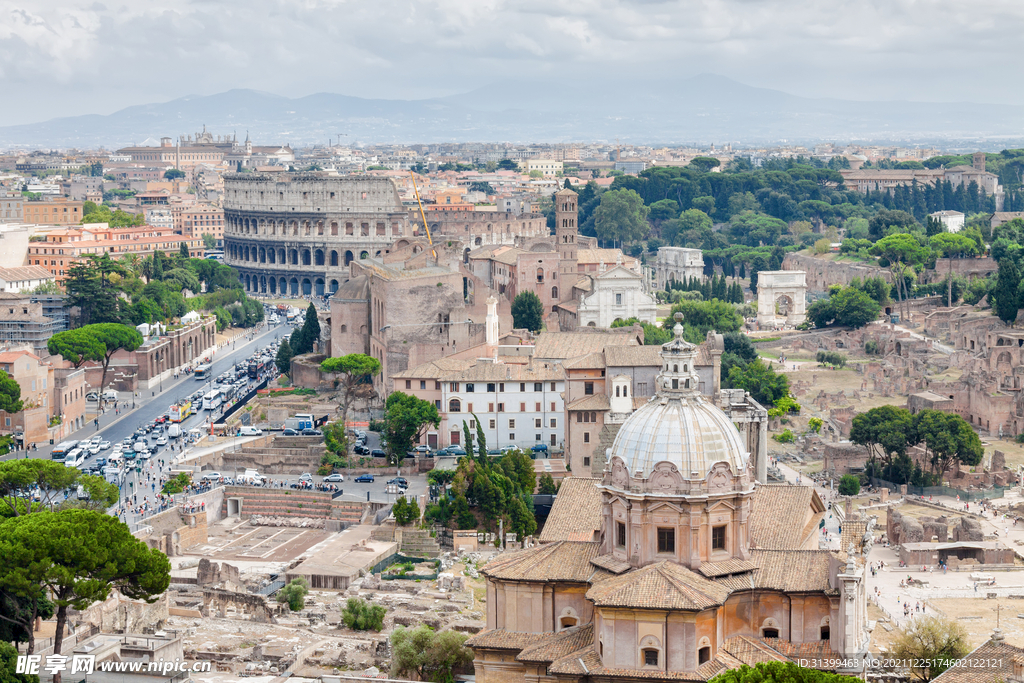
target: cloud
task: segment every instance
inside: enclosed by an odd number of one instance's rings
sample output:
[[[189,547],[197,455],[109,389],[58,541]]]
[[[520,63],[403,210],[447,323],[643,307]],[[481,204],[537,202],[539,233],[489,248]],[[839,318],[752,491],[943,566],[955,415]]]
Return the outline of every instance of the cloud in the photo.
[[[616,82],[651,81],[712,71],[743,82],[809,96],[1024,102],[1006,71],[1022,57],[1018,37],[1024,27],[1024,4],[1014,0],[830,0],[254,0],[177,0],[171,4],[141,0],[53,0],[28,6],[21,0],[0,0],[0,86],[17,106],[0,111],[0,125],[87,113],[108,113],[124,106],[248,87],[295,97],[324,90],[360,96],[403,99],[446,95],[512,79],[519,81],[569,74],[580,83],[613,90]]]

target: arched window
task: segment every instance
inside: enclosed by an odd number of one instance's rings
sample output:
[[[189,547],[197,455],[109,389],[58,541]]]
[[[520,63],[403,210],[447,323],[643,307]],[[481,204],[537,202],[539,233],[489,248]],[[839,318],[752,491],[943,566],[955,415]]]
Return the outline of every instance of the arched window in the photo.
[[[628,385],[624,385],[623,388],[623,397],[628,397]]]
[[[708,646],[703,647],[699,648],[698,653],[698,664],[701,665],[709,661],[711,657],[711,648]]]
[[[338,252],[331,250],[330,263],[331,266],[338,266]]]
[[[337,222],[336,221],[331,223],[331,235],[333,236],[337,236],[339,231],[339,227]]]
[[[341,333],[347,333],[347,325],[343,324],[342,323],[340,330]]]
[[[616,386],[615,389],[615,395],[616,397],[620,397],[620,387]]]
[[[554,301],[558,299],[558,290],[557,286],[553,286],[551,290],[551,297]]]
[[[457,399],[454,398],[449,401],[449,412],[453,412],[453,413],[461,411],[461,402]]]

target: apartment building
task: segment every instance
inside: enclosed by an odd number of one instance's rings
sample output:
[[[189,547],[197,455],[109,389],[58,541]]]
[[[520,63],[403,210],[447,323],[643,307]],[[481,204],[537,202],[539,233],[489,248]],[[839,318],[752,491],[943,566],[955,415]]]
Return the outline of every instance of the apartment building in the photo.
[[[149,256],[158,250],[166,253],[179,252],[180,244],[185,243],[192,257],[201,258],[204,253],[203,239],[173,234],[172,229],[141,226],[122,228],[109,228],[106,223],[53,231],[46,234],[46,242],[32,242],[28,249],[29,265],[45,267],[60,284],[64,281],[71,266],[87,255],[109,253],[113,259],[133,253],[142,258]]]
[[[191,238],[201,239],[204,234],[210,234],[217,240],[218,244],[222,244],[224,235],[224,213],[222,209],[210,204],[202,203],[185,207],[180,213],[180,231],[182,235]]]
[[[77,225],[83,219],[83,202],[69,200],[63,197],[49,197],[43,200],[23,202],[22,208],[23,222],[27,223],[49,225]]]

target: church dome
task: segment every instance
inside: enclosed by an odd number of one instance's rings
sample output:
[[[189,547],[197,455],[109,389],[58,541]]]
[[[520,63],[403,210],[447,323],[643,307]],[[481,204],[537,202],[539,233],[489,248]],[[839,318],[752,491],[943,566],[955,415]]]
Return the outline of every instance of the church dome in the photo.
[[[712,471],[720,471],[731,479],[741,474],[747,466],[749,455],[737,428],[723,411],[701,394],[699,387],[699,377],[693,364],[697,348],[682,338],[681,314],[676,314],[675,339],[663,345],[661,353],[662,367],[656,382],[657,393],[648,403],[633,413],[621,426],[608,455],[608,461],[612,468],[612,485],[626,489],[629,480],[650,480],[656,469],[665,471],[666,465],[658,467],[659,463],[667,463],[668,474],[690,482],[707,480]],[[731,470],[726,474],[720,462]],[[616,458],[623,463],[616,467]]]

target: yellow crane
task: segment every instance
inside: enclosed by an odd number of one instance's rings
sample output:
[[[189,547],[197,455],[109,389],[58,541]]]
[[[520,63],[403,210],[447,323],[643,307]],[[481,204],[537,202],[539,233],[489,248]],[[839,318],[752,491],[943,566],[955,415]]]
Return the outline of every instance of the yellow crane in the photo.
[[[432,254],[436,265],[437,256],[436,251],[434,248],[431,235],[428,224],[426,220],[423,207],[415,180],[415,172],[410,171],[410,175],[421,216],[431,249]]]

